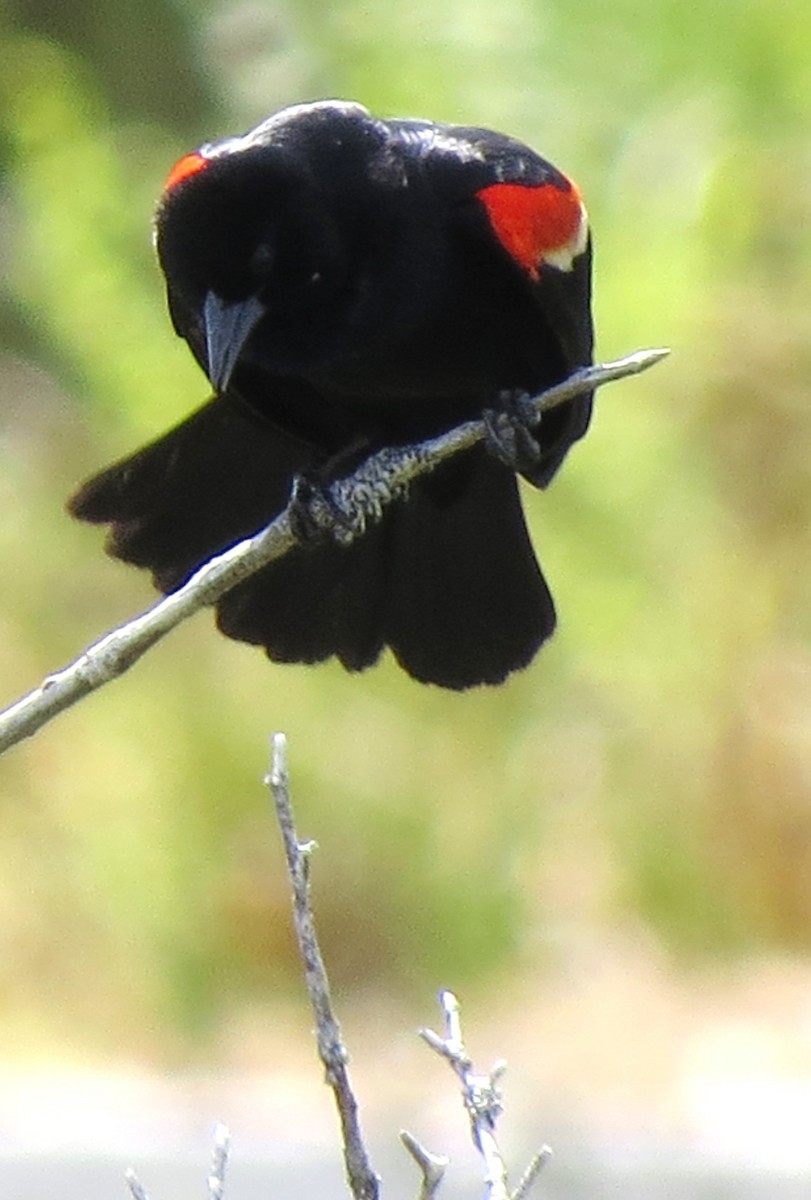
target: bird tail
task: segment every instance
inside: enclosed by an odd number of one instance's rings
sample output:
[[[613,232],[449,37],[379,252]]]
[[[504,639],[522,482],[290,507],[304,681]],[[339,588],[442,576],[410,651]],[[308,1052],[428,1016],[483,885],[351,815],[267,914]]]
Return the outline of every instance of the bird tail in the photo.
[[[514,475],[477,446],[414,483],[407,498],[392,503],[381,520],[347,548],[333,543],[299,546],[230,591],[217,604],[217,623],[226,636],[263,646],[274,661],[316,663],[335,656],[352,672],[371,667],[387,644],[405,670],[416,679],[454,689],[497,683],[528,663],[555,626],[554,606],[530,544]],[[316,451],[264,424],[230,400],[215,399],[159,440],[88,481],[69,502],[69,511],[82,520],[111,525],[106,547],[113,556],[151,570],[157,587],[166,592],[178,587],[203,562],[269,522],[287,503],[293,474],[320,466]]]
[[[479,446],[454,458],[415,484],[406,503],[392,511],[385,639],[403,668],[416,679],[455,689],[502,682],[510,673],[526,666],[555,628],[555,606],[532,549],[514,474]]]

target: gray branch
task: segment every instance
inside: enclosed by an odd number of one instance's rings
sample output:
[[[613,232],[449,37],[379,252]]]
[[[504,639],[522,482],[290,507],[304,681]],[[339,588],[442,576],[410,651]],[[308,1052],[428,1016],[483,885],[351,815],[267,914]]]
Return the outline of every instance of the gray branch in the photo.
[[[540,1171],[545,1164],[552,1156],[551,1148],[547,1145],[543,1145],[532,1158],[518,1184],[510,1195],[510,1200],[523,1200],[529,1194]]]
[[[461,1029],[461,1009],[456,996],[447,990],[440,993],[440,1002],[445,1020],[444,1037],[428,1029],[420,1030],[421,1035],[428,1045],[448,1061],[462,1085],[462,1095],[470,1122],[472,1140],[484,1163],[485,1200],[524,1200],[544,1163],[551,1155],[550,1147],[544,1146],[536,1153],[514,1191],[509,1190],[507,1167],[496,1137],[497,1122],[502,1110],[500,1083],[507,1065],[500,1059],[487,1074],[476,1071],[465,1047]]]
[[[328,976],[319,945],[311,903],[309,861],[317,843],[298,839],[290,796],[285,734],[273,735],[270,770],[265,781],[271,792],[282,838],[292,896],[293,923],[303,965],[305,982],[316,1025],[316,1041],[327,1084],[332,1090],[341,1128],[345,1170],[353,1200],[380,1200],[380,1180],[372,1168],[361,1130],[357,1101],[348,1074],[349,1058],[332,1005]],[[546,1145],[535,1154],[515,1189],[508,1188],[507,1167],[496,1139],[496,1125],[502,1111],[500,1081],[507,1067],[500,1059],[487,1075],[476,1071],[463,1041],[460,1004],[453,993],[447,990],[439,994],[445,1022],[444,1036],[423,1028],[419,1035],[450,1064],[460,1083],[474,1143],[484,1162],[485,1200],[525,1200],[542,1166],[552,1154]],[[418,1200],[435,1200],[450,1160],[430,1152],[409,1132],[401,1131],[400,1140],[419,1167],[422,1179]],[[207,1200],[224,1200],[226,1175],[230,1152],[230,1133],[222,1123],[215,1125],[211,1162],[207,1179]],[[125,1173],[131,1200],[149,1200],[148,1194],[132,1168]]]
[[[225,1190],[225,1181],[231,1145],[230,1133],[224,1124],[219,1123],[214,1127],[211,1161],[207,1182],[207,1200],[224,1200]],[[125,1172],[125,1180],[130,1193],[131,1200],[150,1200],[134,1169],[130,1168]]]
[[[132,1200],[149,1200],[148,1194],[143,1187],[134,1169],[128,1169],[125,1175],[125,1179],[130,1192]]]
[[[422,1182],[419,1194],[418,1200],[433,1200],[444,1177],[449,1161],[448,1157],[436,1155],[427,1150],[410,1132],[403,1129],[400,1133],[400,1140],[419,1167],[422,1177]]]
[[[0,753],[38,731],[43,725],[93,691],[119,677],[174,628],[202,608],[215,604],[224,594],[269,563],[287,553],[297,542],[293,509],[290,504],[267,527],[207,562],[181,587],[143,613],[95,642],[67,667],[47,677],[40,686],[0,713]],[[386,505],[406,492],[411,481],[439,465],[442,461],[480,441],[486,435],[483,422],[476,419],[413,447],[381,450],[363,463],[351,477],[334,483],[329,490],[329,501],[314,513],[317,522],[343,543],[359,535],[368,522],[379,519]],[[663,359],[668,350],[642,350],[618,360],[579,370],[565,381],[533,398],[539,414],[611,381],[642,372]],[[347,515],[346,521],[336,520],[336,511]]]
[[[310,900],[309,877],[309,856],[315,847],[313,841],[300,842],[297,834],[290,800],[285,735],[278,733],[273,736],[271,769],[267,781],[271,791],[282,836],[292,890],[294,927],[304,968],[305,981],[316,1024],[316,1036],[319,1056],[324,1067],[326,1082],[332,1089],[341,1127],[346,1175],[354,1200],[379,1200],[379,1180],[370,1163],[363,1139],[358,1114],[358,1104],[349,1079],[347,1051],[343,1042],[340,1027],[333,1011],[327,974],[319,946]]]
[[[208,1192],[208,1200],[224,1200],[226,1174],[230,1155],[231,1141],[229,1130],[223,1123],[215,1125],[210,1168],[207,1180]]]

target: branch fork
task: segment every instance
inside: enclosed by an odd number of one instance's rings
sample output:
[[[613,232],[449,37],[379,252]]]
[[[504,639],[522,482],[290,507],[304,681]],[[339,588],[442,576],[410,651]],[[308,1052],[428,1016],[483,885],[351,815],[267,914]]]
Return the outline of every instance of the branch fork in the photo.
[[[292,895],[293,922],[304,971],[305,984],[314,1017],[317,1049],[328,1086],[332,1089],[340,1124],[346,1177],[353,1200],[380,1200],[380,1180],[373,1168],[362,1134],[358,1104],[348,1073],[349,1057],[331,1001],[329,981],[319,944],[310,897],[310,857],[317,846],[313,840],[301,840],[297,833],[290,796],[285,735],[278,733],[272,737],[271,764],[265,781],[272,795],[276,817],[282,837]],[[463,1101],[469,1118],[473,1142],[484,1163],[484,1200],[524,1200],[551,1151],[542,1145],[513,1191],[508,1186],[506,1164],[496,1138],[496,1125],[503,1110],[500,1084],[507,1065],[499,1059],[488,1073],[475,1070],[462,1036],[460,1003],[452,992],[445,990],[439,996],[445,1023],[444,1036],[425,1028],[419,1031],[423,1040],[449,1063],[461,1084]],[[409,1131],[400,1131],[400,1141],[419,1167],[421,1182],[417,1200],[434,1200],[450,1161],[429,1151]],[[225,1183],[230,1151],[230,1135],[225,1125],[215,1126],[211,1163],[207,1179],[207,1200],[225,1200]],[[131,1200],[150,1200],[135,1171],[125,1173]]]
[[[506,1071],[506,1062],[498,1059],[488,1074],[476,1071],[464,1043],[461,1027],[461,1007],[455,993],[443,989],[439,998],[445,1021],[444,1037],[429,1029],[420,1029],[420,1036],[436,1052],[448,1061],[461,1084],[463,1101],[470,1120],[472,1140],[483,1161],[484,1166],[485,1200],[523,1200],[543,1165],[551,1156],[551,1149],[545,1145],[535,1154],[516,1188],[511,1191],[508,1185],[508,1170],[496,1137],[497,1122],[503,1111],[500,1083]]]
[[[358,1107],[348,1073],[348,1055],[332,1005],[327,974],[319,945],[310,900],[309,857],[316,843],[298,839],[290,800],[285,736],[277,732],[272,739],[271,767],[266,780],[271,790],[284,845],[293,897],[293,920],[304,969],[305,982],[316,1023],[316,1041],[327,1084],[332,1089],[342,1131],[345,1169],[353,1200],[379,1200],[380,1180],[374,1171],[363,1140]],[[496,1124],[503,1110],[500,1085],[507,1064],[499,1059],[487,1074],[476,1070],[466,1049],[462,1033],[460,1003],[452,992],[444,989],[439,996],[445,1022],[444,1036],[424,1028],[419,1034],[428,1045],[449,1062],[461,1084],[463,1100],[470,1122],[472,1139],[484,1165],[485,1200],[523,1200],[552,1151],[542,1145],[514,1190],[508,1189],[507,1168],[496,1138]],[[422,1179],[418,1200],[434,1200],[450,1160],[430,1152],[409,1131],[401,1131],[401,1141],[418,1166]]]

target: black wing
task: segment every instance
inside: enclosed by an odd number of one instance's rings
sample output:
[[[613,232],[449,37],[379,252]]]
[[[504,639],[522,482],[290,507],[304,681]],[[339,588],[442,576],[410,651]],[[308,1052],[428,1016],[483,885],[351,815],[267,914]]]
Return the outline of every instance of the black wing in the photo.
[[[507,269],[519,275],[530,304],[537,310],[539,356],[543,358],[538,375],[540,389],[553,385],[593,361],[593,327],[591,315],[592,244],[590,236],[583,253],[577,256],[568,271],[543,263],[535,280],[515,261],[495,235],[483,207],[476,199],[478,191],[499,184],[539,187],[548,184],[571,186],[566,177],[553,165],[519,140],[486,129],[432,124],[414,119],[388,122],[393,133],[423,160],[441,184],[443,193],[467,210],[465,225],[470,236],[486,244],[489,252],[501,256]],[[592,393],[588,393],[544,414],[540,427],[541,461],[526,477],[537,487],[545,487],[556,473],[571,445],[587,432],[592,409]]]
[[[165,592],[176,588],[202,563],[268,523],[288,502],[292,475],[314,463],[314,451],[263,423],[245,406],[230,397],[214,398],[167,434],[87,481],[67,503],[71,514],[87,522],[111,525],[106,548],[112,556],[151,570],[157,586]]]

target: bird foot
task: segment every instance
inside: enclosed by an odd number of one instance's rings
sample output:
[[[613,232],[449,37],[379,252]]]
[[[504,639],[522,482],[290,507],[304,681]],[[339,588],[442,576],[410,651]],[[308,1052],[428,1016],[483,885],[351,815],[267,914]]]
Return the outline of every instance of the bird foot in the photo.
[[[332,485],[311,476],[299,473],[294,477],[291,494],[290,509],[291,524],[297,540],[306,544],[323,544],[327,542],[350,543],[363,531],[365,524],[362,513],[341,503]]]
[[[481,415],[485,428],[485,445],[496,458],[519,474],[529,474],[541,459],[542,451],[537,436],[540,419],[531,397],[525,391],[511,390],[500,393],[498,407],[485,409]]]

